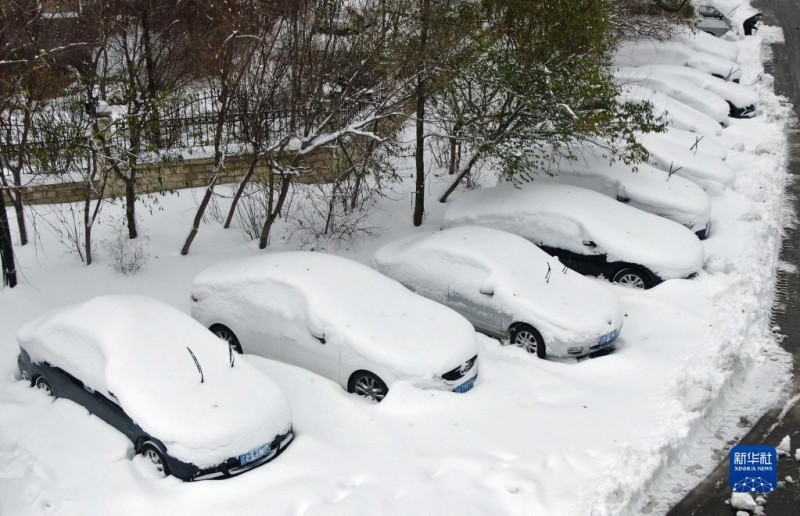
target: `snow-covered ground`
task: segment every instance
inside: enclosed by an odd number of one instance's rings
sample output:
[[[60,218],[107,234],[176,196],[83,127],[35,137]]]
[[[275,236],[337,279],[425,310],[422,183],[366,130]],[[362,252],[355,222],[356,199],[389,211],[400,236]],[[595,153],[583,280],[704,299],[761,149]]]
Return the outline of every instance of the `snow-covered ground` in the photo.
[[[778,346],[769,318],[783,217],[787,156],[786,130],[791,109],[772,93],[772,78],[763,72],[764,40],[779,40],[780,30],[764,26],[755,37],[737,40],[743,82],[759,93],[759,116],[750,120],[731,120],[718,139],[729,149],[726,162],[737,174],[731,187],[712,199],[712,236],[703,242],[706,261],[696,280],[673,280],[647,291],[634,291],[593,279],[620,300],[626,319],[614,353],[582,362],[542,360],[483,336],[479,338],[480,374],[475,389],[465,394],[422,390],[400,381],[380,405],[370,404],[347,393],[335,383],[301,369],[257,357],[251,360],[285,390],[292,408],[296,440],[279,459],[236,478],[215,482],[183,483],[173,478],[158,478],[143,458],[134,456],[127,438],[70,401],[50,399],[16,379],[16,332],[24,322],[52,308],[108,293],[147,294],[188,312],[191,280],[198,272],[225,259],[262,253],[235,229],[225,230],[215,221],[203,225],[188,257],[178,255],[200,193],[192,190],[161,198],[153,211],[139,210],[149,258],[145,268],[135,276],[120,276],[109,266],[110,258],[100,253],[94,266],[86,267],[65,252],[40,219],[36,244],[18,247],[20,286],[0,291],[0,515],[202,514],[349,515],[360,514],[501,514],[610,515],[660,513],[715,464],[726,441],[736,436],[782,394],[790,359]],[[434,201],[450,178],[433,167],[428,180],[428,212],[422,228],[411,226],[412,159],[407,159],[406,181],[371,214],[370,227],[380,228],[380,236],[337,248],[336,253],[367,263],[376,249],[393,238],[439,229],[444,206]],[[97,239],[112,239],[122,208],[106,208],[95,231]],[[280,226],[272,240],[273,251],[299,248],[288,227]]]

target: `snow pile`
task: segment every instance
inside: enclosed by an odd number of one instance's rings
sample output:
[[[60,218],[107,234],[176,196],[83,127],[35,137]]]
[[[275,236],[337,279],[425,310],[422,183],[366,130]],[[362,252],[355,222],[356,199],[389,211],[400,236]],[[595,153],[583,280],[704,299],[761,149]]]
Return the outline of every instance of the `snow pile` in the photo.
[[[731,498],[731,505],[733,508],[740,509],[747,511],[755,511],[758,506],[755,501],[749,493],[733,492]]]
[[[631,207],[593,191],[567,185],[547,183],[528,183],[521,188],[505,185],[468,192],[451,203],[443,218],[443,226],[482,225],[515,233],[541,245],[568,250],[582,254],[608,253],[608,261],[623,261],[646,266],[662,278],[683,278],[698,271],[703,263],[703,249],[696,237],[690,230],[676,223]],[[594,242],[597,247],[588,247],[584,242]]]
[[[541,333],[547,345],[547,355],[568,356],[567,348],[571,346],[589,346],[597,344],[599,337],[621,327],[623,314],[616,298],[596,283],[570,270],[523,238],[506,232],[482,227],[465,226],[436,232],[412,236],[389,243],[375,253],[373,263],[375,268],[428,298],[453,305],[464,301],[450,299],[455,295],[469,301],[471,306],[484,306],[488,316],[503,314],[506,322],[500,330],[504,332],[511,323],[520,322],[531,324]]]
[[[285,396],[277,386],[245,360],[238,360],[231,368],[227,347],[220,340],[182,312],[159,301],[139,296],[103,296],[50,313],[23,326],[18,333],[18,340],[34,362],[47,362],[63,369],[112,400],[116,399],[125,412],[144,430],[163,442],[172,456],[200,467],[212,466],[269,442],[277,435],[286,432],[291,425],[291,413]],[[191,349],[202,367],[203,383],[187,347]]]
[[[784,456],[789,457],[791,453],[791,439],[790,435],[786,435],[781,441],[776,448],[776,451],[779,456]]]

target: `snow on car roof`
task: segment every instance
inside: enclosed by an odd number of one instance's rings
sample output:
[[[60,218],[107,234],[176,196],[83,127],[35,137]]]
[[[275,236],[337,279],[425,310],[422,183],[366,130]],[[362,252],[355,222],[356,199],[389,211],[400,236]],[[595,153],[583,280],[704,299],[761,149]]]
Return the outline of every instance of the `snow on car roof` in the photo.
[[[712,74],[718,75],[729,80],[739,80],[742,74],[740,66],[735,62],[728,59],[693,49],[677,41],[658,41],[646,40],[624,42],[619,45],[614,53],[613,60],[615,66],[638,66],[650,64],[664,64],[686,66]]]
[[[551,335],[560,340],[575,340],[590,335],[596,336],[607,332],[621,323],[621,308],[616,298],[603,287],[572,271],[566,270],[561,263],[522,237],[504,231],[478,226],[463,226],[396,240],[380,248],[374,255],[373,264],[377,269],[406,284],[413,285],[437,284],[444,289],[455,287],[447,281],[465,280],[458,292],[473,297],[479,304],[485,302],[479,290],[493,291],[493,299],[517,321],[534,322],[547,341]],[[477,277],[453,278],[452,265],[461,262],[472,264]],[[475,287],[480,282],[481,289]]]
[[[693,30],[687,27],[677,26],[671,36],[671,40],[691,48],[694,50],[714,55],[729,61],[736,62],[739,55],[739,48],[736,44],[718,37],[713,36],[702,31]]]
[[[576,147],[576,159],[561,158],[557,165],[558,173],[556,177],[542,176],[542,180],[584,186],[587,180],[593,177],[602,178],[602,183],[616,186],[612,192],[605,188],[589,188],[614,198],[629,198],[631,205],[690,227],[707,224],[710,215],[711,205],[710,199],[700,186],[690,180],[675,176],[670,177],[667,172],[644,163],[637,164],[635,168],[620,161],[611,161],[599,146],[588,143]]]
[[[656,134],[651,134],[645,138],[643,142],[649,153],[651,164],[666,170],[672,170],[676,174],[694,181],[712,195],[720,195],[725,186],[731,185],[735,178],[735,171],[724,162],[711,156],[700,153],[693,153],[681,145],[660,137]]]
[[[94,390],[117,402],[144,431],[163,442],[172,456],[200,467],[212,466],[269,442],[278,434],[286,431],[291,424],[291,411],[283,392],[261,372],[240,356],[230,368],[228,347],[199,323],[174,307],[144,296],[101,296],[77,305],[72,305],[49,313],[24,325],[17,334],[18,341],[36,363],[47,362],[68,372]],[[202,367],[203,382],[187,346],[191,349]]]
[[[745,86],[713,76],[705,72],[684,66],[666,65],[654,65],[641,66],[637,68],[644,71],[667,74],[693,84],[714,93],[739,108],[743,108],[756,105],[758,101],[758,96],[753,90]]]
[[[728,150],[716,137],[704,135],[674,127],[667,127],[665,132],[659,133],[639,133],[637,138],[639,142],[647,148],[647,142],[654,137],[674,143],[695,154],[707,155],[715,158],[719,160],[724,160],[727,158]]]
[[[592,248],[585,248],[583,241],[592,241],[607,252],[609,261],[625,261],[646,266],[664,279],[688,276],[700,269],[703,259],[703,248],[696,236],[687,228],[676,223],[631,207],[593,191],[573,186],[549,183],[528,183],[519,188],[512,185],[503,185],[469,192],[454,200],[445,213],[443,221],[446,227],[465,225],[482,225],[512,232],[542,245],[560,248],[583,254],[590,253]]]
[[[368,359],[394,368],[404,374],[414,376],[439,375],[476,354],[476,335],[470,323],[451,309],[415,294],[397,282],[360,263],[330,254],[314,252],[273,252],[262,255],[224,262],[203,271],[195,278],[192,291],[199,298],[209,295],[222,296],[232,299],[246,299],[272,311],[288,309],[282,301],[269,295],[269,285],[289,286],[305,300],[307,314],[289,314],[292,319],[307,320],[313,335],[324,335],[327,341],[347,346]],[[231,303],[231,309],[235,311],[235,303]]]
[[[706,135],[715,136],[721,134],[722,129],[718,122],[707,115],[683,103],[653,89],[637,85],[625,85],[620,88],[619,100],[623,102],[642,103],[650,103],[653,107],[654,116],[663,117],[668,125]]]
[[[719,123],[726,123],[728,119],[729,109],[728,103],[720,96],[688,81],[683,80],[679,77],[660,72],[656,69],[640,67],[621,67],[615,70],[615,76],[620,84],[631,84],[646,87],[662,93],[691,107],[707,115]]]

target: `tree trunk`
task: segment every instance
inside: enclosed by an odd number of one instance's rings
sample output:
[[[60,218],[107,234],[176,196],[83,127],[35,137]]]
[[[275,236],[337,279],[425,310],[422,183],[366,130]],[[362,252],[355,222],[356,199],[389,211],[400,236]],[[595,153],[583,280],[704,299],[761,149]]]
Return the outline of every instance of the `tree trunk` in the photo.
[[[136,223],[135,212],[136,192],[134,179],[124,179],[125,187],[125,207],[127,224],[129,236],[130,239],[134,239],[138,237],[138,232]]]
[[[26,224],[24,214],[24,209],[23,194],[21,190],[18,190],[15,196],[12,197],[13,204],[15,209],[16,221],[17,221],[20,239],[20,245],[26,245],[28,241]]]
[[[241,181],[233,199],[230,209],[223,227],[227,230],[229,228],[235,213],[236,208],[246,186],[250,180],[256,168],[261,155],[260,153],[256,152],[254,157],[249,166],[248,171]]]
[[[181,255],[187,255],[193,241],[199,230],[199,227],[206,209],[210,201],[213,194],[214,188],[217,178],[216,171],[211,181],[207,188],[204,196],[198,209],[194,219],[192,228],[180,252]]]
[[[413,221],[414,226],[421,226],[424,213],[425,183],[424,156],[424,128],[425,106],[425,89],[424,80],[420,78],[417,82],[416,93],[416,147],[415,151],[416,175]]]
[[[281,175],[281,181],[282,181],[280,193],[277,201],[274,210],[269,213],[262,230],[259,241],[259,248],[262,249],[266,248],[272,225],[280,213],[283,205],[287,196],[291,181],[291,176],[285,175]]]
[[[480,158],[481,154],[480,152],[475,152],[456,178],[452,182],[448,189],[443,193],[439,199],[439,202],[445,203],[448,197],[452,194],[463,179],[470,173],[472,168],[479,158]]]
[[[421,226],[424,214],[425,182],[424,157],[424,136],[426,89],[426,84],[424,76],[425,70],[425,55],[427,43],[428,30],[429,0],[423,0],[421,6],[421,20],[420,45],[418,50],[419,68],[415,91],[416,109],[416,147],[415,151],[416,179],[413,220],[414,226]]]
[[[0,188],[0,259],[2,262],[3,284],[7,284],[11,288],[15,287],[17,283],[14,254],[13,249],[4,196],[4,192]]]

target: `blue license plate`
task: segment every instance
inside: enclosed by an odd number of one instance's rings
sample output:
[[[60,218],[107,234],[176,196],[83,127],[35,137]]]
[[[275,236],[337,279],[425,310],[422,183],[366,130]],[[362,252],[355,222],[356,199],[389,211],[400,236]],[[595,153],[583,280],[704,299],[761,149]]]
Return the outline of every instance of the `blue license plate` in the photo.
[[[598,344],[600,345],[604,345],[613,342],[617,337],[619,332],[615,329],[613,331],[603,335],[598,339]]]
[[[473,388],[475,383],[476,377],[473,377],[464,383],[460,385],[453,389],[453,392],[459,393],[463,393],[468,391],[472,389]]]
[[[246,453],[239,456],[240,467],[258,460],[266,456],[272,451],[271,444],[267,444],[252,450]]]

